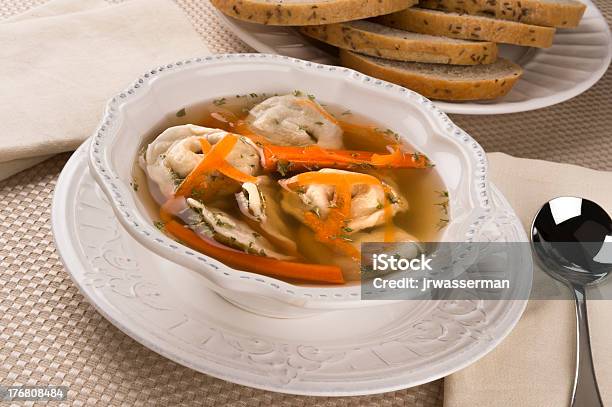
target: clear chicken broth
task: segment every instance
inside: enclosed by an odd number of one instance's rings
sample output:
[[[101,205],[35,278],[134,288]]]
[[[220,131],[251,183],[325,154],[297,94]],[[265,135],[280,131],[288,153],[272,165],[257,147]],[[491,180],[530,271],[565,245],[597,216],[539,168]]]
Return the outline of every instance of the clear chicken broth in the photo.
[[[425,169],[367,169],[363,171],[378,175],[382,178],[391,179],[408,202],[409,210],[396,214],[392,221],[396,227],[404,230],[422,242],[435,242],[449,219],[448,194],[442,180],[434,167]],[[151,131],[144,144],[143,148],[167,128],[185,124],[193,124],[205,127],[218,127],[221,123],[213,117],[220,112],[230,112],[239,118],[244,118],[252,107],[269,96],[251,94],[230,96],[186,107],[160,121]],[[397,144],[397,135],[383,123],[379,123],[371,118],[348,111],[341,106],[319,102],[327,111],[341,121],[362,126],[370,126],[378,129],[375,138],[345,131],[342,137],[345,149],[367,151],[384,154],[388,152],[388,145]],[[287,215],[282,218],[295,233],[296,242],[305,263],[328,264],[337,255],[330,249],[313,239],[306,227],[292,216]],[[145,173],[136,160],[133,172],[133,186],[144,208],[154,221],[158,221],[160,207],[152,197],[149,182]],[[228,202],[221,208],[232,216],[240,217],[241,213],[235,203]],[[413,152],[414,147],[402,141],[402,147]],[[279,174],[273,176],[275,180],[291,177],[292,173],[284,177]],[[348,280],[359,278],[353,273],[348,273]]]

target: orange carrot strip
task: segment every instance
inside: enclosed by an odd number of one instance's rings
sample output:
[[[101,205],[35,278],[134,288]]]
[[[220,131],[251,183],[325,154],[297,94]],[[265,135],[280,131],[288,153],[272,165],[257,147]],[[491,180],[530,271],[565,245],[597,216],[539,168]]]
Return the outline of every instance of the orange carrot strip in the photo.
[[[277,146],[268,144],[263,147],[264,159],[264,169],[268,171],[277,171],[279,163],[291,163],[291,169],[297,171],[307,169],[316,166],[322,168],[351,169],[360,166],[372,166],[378,168],[425,168],[428,164],[426,157],[420,154],[404,153],[397,147],[392,154],[376,154],[368,151],[346,150],[333,150],[325,149],[315,145],[304,147]]]
[[[396,145],[391,154],[373,154],[371,160],[371,164],[378,166],[392,165],[394,163],[403,161],[403,155],[401,149]]]
[[[373,154],[371,161],[372,164],[377,167],[396,168],[425,168],[429,166],[429,161],[426,156],[418,153],[410,153],[402,152],[400,146],[396,145],[393,152],[390,154]]]
[[[200,145],[203,153],[208,153],[211,151],[212,147],[211,145],[206,138],[202,137],[199,141],[200,141]]]
[[[176,196],[186,196],[191,194],[192,190],[202,184],[206,185],[205,178],[206,174],[212,170],[215,170],[220,164],[226,155],[232,150],[238,139],[234,134],[228,134],[211,148],[211,149],[200,162],[196,167],[183,181],[175,193]]]
[[[328,216],[325,220],[320,219],[317,215],[311,212],[306,212],[304,215],[304,221],[315,233],[315,237],[319,242],[323,243],[355,260],[359,260],[360,255],[360,251],[348,242],[342,239],[340,235],[341,229],[346,219],[342,212],[336,208],[333,208]]]
[[[257,177],[245,173],[239,170],[228,163],[224,161],[218,169],[219,172],[232,179],[242,183],[249,182],[253,183],[257,183],[258,181]]]
[[[192,248],[204,254],[214,258],[233,268],[264,275],[283,278],[325,283],[342,284],[344,280],[341,269],[336,266],[300,263],[285,261],[243,253],[211,244],[186,227],[175,221],[171,221],[165,224],[165,231]]]
[[[366,139],[371,137],[374,138],[379,138],[382,134],[380,130],[374,126],[370,125],[366,125],[346,122],[344,121],[339,121],[338,123],[344,132],[359,136],[359,138]]]
[[[309,172],[301,174],[297,176],[298,184],[303,185],[314,183],[330,184],[335,186],[335,201],[336,207],[332,208],[325,220],[321,219],[315,214],[309,211],[304,213],[304,219],[306,223],[315,233],[315,238],[319,241],[349,256],[355,260],[359,260],[360,251],[344,239],[343,228],[350,217],[352,194],[352,185],[362,183],[379,185],[380,181],[374,177],[366,174],[334,174]]]
[[[231,165],[224,160],[224,161],[221,165],[217,170],[229,178],[237,181],[242,183],[247,182],[257,183],[257,178],[241,171]],[[200,142],[203,152],[208,153],[212,148],[209,142],[205,138],[201,138]]]

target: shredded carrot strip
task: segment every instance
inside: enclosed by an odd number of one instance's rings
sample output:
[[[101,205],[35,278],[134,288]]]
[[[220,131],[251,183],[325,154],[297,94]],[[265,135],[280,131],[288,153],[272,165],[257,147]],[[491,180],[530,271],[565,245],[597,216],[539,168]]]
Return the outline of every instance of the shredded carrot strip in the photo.
[[[315,236],[317,240],[334,248],[347,255],[355,260],[359,260],[360,253],[359,250],[339,236],[342,227],[345,223],[346,218],[338,208],[333,208],[328,216],[326,220],[322,220],[315,214],[311,212],[306,212],[304,215],[304,222],[315,232]]]
[[[323,108],[317,103],[312,100],[308,99],[299,99],[295,102],[300,105],[305,105],[309,106],[313,108],[328,120],[333,123],[335,124],[339,124],[339,121],[332,115]]]
[[[374,166],[394,168],[408,168],[412,167],[417,168],[425,168],[429,166],[429,161],[425,155],[417,153],[406,153],[402,151],[400,145],[393,146],[393,152],[390,154],[372,154],[371,162]]]
[[[206,181],[206,175],[211,171],[217,169],[223,161],[224,157],[232,150],[238,139],[235,135],[228,134],[211,148],[209,152],[204,157],[196,167],[183,181],[175,193],[176,196],[187,196],[192,194],[193,189],[199,186],[205,188],[207,184]]]
[[[370,125],[366,125],[351,123],[344,121],[339,121],[338,123],[344,132],[359,136],[361,138],[376,138],[381,137],[381,132],[374,126]]]
[[[345,217],[349,217],[350,215],[352,195],[352,184],[348,181],[344,181],[336,185],[336,203],[338,208]]]
[[[225,160],[218,169],[219,172],[232,179],[242,183],[249,182],[253,183],[257,183],[258,181],[257,177],[245,173],[239,170],[228,163]]]
[[[200,145],[203,153],[208,153],[211,151],[212,147],[211,145],[206,138],[202,137],[199,141],[200,141]]]
[[[231,151],[239,139],[236,135],[230,133],[213,146],[204,138],[200,138],[200,142],[201,148],[205,155],[203,159],[181,184],[175,193],[176,196],[188,196],[193,194],[193,190],[197,187],[205,190],[208,186],[205,178],[206,174],[216,170],[229,178],[242,183],[247,182],[257,183],[257,178],[249,174],[247,174],[237,169],[228,163],[225,158]]]
[[[310,169],[314,166],[319,167],[342,169],[353,169],[361,166],[381,168],[425,168],[428,164],[426,157],[420,154],[403,153],[397,145],[392,154],[378,154],[366,151],[350,150],[338,150],[324,149],[317,145],[312,145],[305,147],[279,146],[268,144],[263,146],[264,167],[265,171],[279,171],[279,163],[290,163],[291,171]]]
[[[390,166],[396,163],[402,162],[404,157],[402,152],[399,146],[394,146],[393,153],[389,154],[373,154],[371,158],[371,164],[378,166]]]

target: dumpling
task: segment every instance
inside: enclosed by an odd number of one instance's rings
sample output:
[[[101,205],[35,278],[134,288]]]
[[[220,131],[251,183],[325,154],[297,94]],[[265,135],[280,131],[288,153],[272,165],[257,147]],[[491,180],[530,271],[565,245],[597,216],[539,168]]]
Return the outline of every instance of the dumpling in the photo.
[[[264,136],[274,144],[289,146],[304,146],[316,144],[324,148],[335,149],[343,149],[342,130],[336,119],[324,110],[317,102],[306,97],[300,97],[292,95],[270,97],[250,110],[247,121],[255,132]]]
[[[157,137],[147,148],[140,160],[140,164],[147,174],[149,179],[154,182],[165,199],[172,197],[175,191],[185,177],[197,166],[204,156],[199,139],[204,138],[213,146],[229,134],[223,130],[208,128],[189,124],[169,128]],[[242,172],[251,175],[255,175],[261,172],[260,156],[257,146],[245,137],[240,137],[225,159],[231,165]],[[207,185],[214,184],[215,195],[222,196],[233,194],[240,189],[240,184],[224,176],[217,171],[213,171],[208,176]]]
[[[293,237],[294,233],[289,227],[286,219],[287,215],[283,213],[280,207],[280,195],[274,187],[274,181],[266,176],[259,176],[257,184],[253,183],[247,182],[242,185],[242,190],[235,194],[239,209],[245,217],[249,219],[254,226],[267,238],[277,246],[294,255],[298,254],[297,247]]]
[[[245,222],[241,221],[219,209],[207,206],[200,202],[191,198],[187,198],[187,205],[200,216],[190,218],[189,227],[197,233],[212,237],[219,242],[226,245],[246,252],[252,254],[284,260],[294,258],[277,252],[272,244],[263,236],[248,226]]]
[[[350,235],[361,230],[384,224],[386,217],[384,208],[386,200],[390,206],[393,216],[399,212],[407,210],[408,206],[407,200],[396,191],[392,186],[380,183],[376,184],[351,181],[351,176],[366,176],[366,175],[349,171],[332,169],[323,169],[319,171],[303,174],[337,174],[350,182],[351,193],[350,214],[345,225],[343,233]],[[280,180],[279,184],[284,188],[281,205],[282,209],[304,223],[304,214],[309,211],[316,213],[320,219],[325,220],[332,209],[337,206],[336,185],[313,183],[297,187],[300,174],[288,179]]]

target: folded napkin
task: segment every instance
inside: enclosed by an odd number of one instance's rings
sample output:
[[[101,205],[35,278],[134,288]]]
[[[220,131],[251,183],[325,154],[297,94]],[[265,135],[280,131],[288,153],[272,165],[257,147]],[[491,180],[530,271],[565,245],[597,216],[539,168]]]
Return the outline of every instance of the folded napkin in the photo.
[[[574,374],[575,356],[575,314],[573,301],[563,300],[531,300],[522,318],[510,335],[493,351],[471,366],[445,378],[444,407],[494,407],[498,406],[545,407],[569,406]],[[500,189],[515,209],[525,228],[529,230],[533,217],[544,202],[557,196],[566,195],[580,196],[596,201],[610,213],[612,209],[612,173],[592,170],[571,165],[565,165],[535,160],[519,159],[498,153],[489,154],[491,179]],[[594,300],[587,303],[595,368],[604,404],[612,406],[612,331],[609,327],[612,314],[612,300]],[[612,284],[610,280],[604,284]]]
[[[5,178],[54,154],[74,149],[92,134],[102,115],[106,101],[127,86],[140,75],[155,66],[192,57],[211,54],[206,45],[181,10],[171,0],[133,0],[112,6],[104,0],[53,0],[45,5],[0,23],[0,169],[0,179]]]

